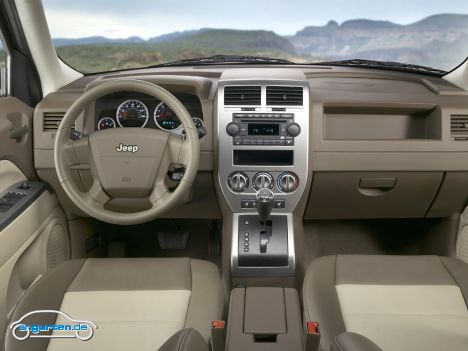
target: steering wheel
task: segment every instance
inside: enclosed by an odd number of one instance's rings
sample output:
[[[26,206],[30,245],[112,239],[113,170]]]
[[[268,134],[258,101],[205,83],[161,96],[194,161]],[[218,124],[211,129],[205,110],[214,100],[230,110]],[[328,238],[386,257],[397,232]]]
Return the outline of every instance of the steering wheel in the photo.
[[[56,136],[54,148],[54,160],[57,174],[62,188],[76,206],[90,216],[105,222],[122,225],[139,224],[158,218],[161,214],[177,205],[190,189],[197,173],[200,153],[197,131],[188,112],[181,102],[169,92],[161,87],[151,83],[137,80],[113,80],[99,85],[87,91],[72,104],[61,121]],[[70,133],[79,115],[95,100],[105,95],[123,91],[140,92],[166,103],[179,118],[185,131],[185,139],[161,130],[146,128],[120,128],[97,131],[76,141],[70,140]],[[72,178],[72,169],[90,169],[93,179],[92,187],[86,192],[80,191]],[[171,190],[166,178],[170,164],[182,165],[186,171],[175,190]],[[133,212],[130,200],[127,205],[119,204],[119,211],[112,210],[112,206],[108,206],[112,199],[147,199],[148,206],[144,210]]]

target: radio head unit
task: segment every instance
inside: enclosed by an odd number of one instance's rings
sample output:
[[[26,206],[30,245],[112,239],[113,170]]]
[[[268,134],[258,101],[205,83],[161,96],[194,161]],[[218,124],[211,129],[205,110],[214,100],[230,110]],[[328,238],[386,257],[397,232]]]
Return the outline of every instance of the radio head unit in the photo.
[[[301,131],[300,125],[294,122],[294,114],[290,113],[232,113],[232,121],[226,127],[226,133],[233,138],[233,145],[263,145],[286,146],[293,146],[295,137],[299,135]]]

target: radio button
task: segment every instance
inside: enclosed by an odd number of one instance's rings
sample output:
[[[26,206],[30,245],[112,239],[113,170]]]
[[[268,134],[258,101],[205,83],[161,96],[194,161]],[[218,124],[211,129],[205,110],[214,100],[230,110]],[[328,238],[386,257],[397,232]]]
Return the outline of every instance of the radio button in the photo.
[[[226,127],[226,133],[230,136],[235,136],[239,134],[240,132],[240,128],[239,124],[232,122],[230,122]]]
[[[300,134],[301,130],[299,124],[295,123],[291,123],[286,127],[286,131],[289,136],[296,137]]]

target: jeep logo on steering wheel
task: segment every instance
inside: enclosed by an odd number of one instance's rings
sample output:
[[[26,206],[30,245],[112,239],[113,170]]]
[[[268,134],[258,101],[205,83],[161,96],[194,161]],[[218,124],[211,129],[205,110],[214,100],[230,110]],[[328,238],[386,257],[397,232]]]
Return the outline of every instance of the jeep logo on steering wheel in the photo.
[[[119,152],[128,152],[135,153],[138,151],[139,147],[136,145],[125,145],[121,143],[116,147],[116,151]]]

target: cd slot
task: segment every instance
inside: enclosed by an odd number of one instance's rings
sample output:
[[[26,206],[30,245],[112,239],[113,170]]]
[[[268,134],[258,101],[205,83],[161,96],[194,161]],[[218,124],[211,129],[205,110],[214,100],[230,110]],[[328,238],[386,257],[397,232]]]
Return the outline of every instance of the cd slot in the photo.
[[[240,122],[243,123],[288,123],[288,120],[270,119],[254,119],[256,120],[248,119],[241,119]]]

